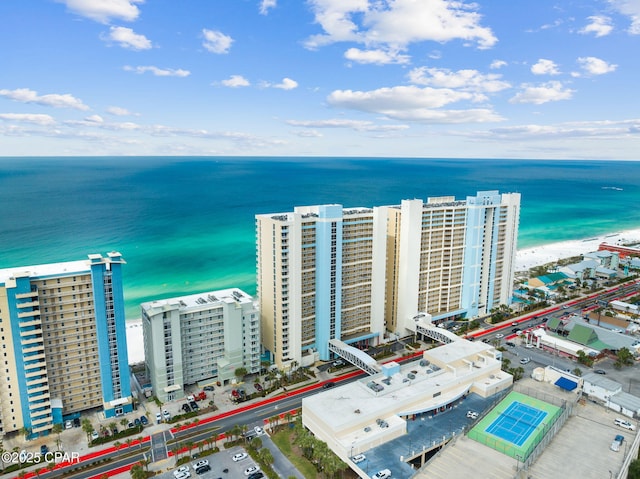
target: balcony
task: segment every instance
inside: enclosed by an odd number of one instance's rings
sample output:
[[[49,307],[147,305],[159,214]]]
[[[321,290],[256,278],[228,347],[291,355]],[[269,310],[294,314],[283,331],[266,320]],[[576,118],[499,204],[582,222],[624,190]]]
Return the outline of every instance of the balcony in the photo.
[[[38,291],[31,291],[29,292],[16,294],[16,299],[23,299],[37,297],[38,295]]]
[[[39,309],[34,310],[21,312],[20,311],[17,315],[19,319],[32,317],[37,316],[39,316],[41,312]]]

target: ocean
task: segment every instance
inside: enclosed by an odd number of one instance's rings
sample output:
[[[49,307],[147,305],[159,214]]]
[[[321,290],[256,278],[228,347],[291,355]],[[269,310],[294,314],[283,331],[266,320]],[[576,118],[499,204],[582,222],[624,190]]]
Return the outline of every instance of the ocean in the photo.
[[[92,253],[121,252],[127,264],[124,270],[127,320],[139,318],[139,304],[145,301],[236,286],[255,295],[255,214],[292,211],[294,206],[336,203],[349,207],[399,204],[402,199],[453,196],[461,200],[482,190],[522,193],[519,249],[574,239],[581,239],[640,227],[640,162],[456,159],[189,157],[90,157],[20,158],[0,157],[0,268],[76,260]]]

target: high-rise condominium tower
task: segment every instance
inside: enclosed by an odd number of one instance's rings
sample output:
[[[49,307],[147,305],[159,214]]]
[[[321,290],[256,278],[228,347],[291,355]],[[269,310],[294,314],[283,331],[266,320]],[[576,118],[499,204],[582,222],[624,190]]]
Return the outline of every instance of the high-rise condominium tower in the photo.
[[[499,304],[510,304],[513,278],[520,205],[520,194],[500,194],[496,191],[482,191],[464,200],[457,200],[453,197],[405,200],[399,205],[368,208],[344,208],[340,205],[324,205],[294,208],[294,212],[256,215],[257,253],[257,289],[262,325],[262,343],[280,367],[294,362],[301,366],[330,358],[328,343],[331,338],[361,347],[386,341],[390,333],[402,336],[410,333],[413,319],[418,313],[429,313],[435,321],[481,316]]]
[[[0,375],[0,408],[2,433],[26,429],[29,435],[35,436],[49,433],[54,425],[85,410],[101,408],[107,418],[133,411],[127,355],[122,275],[124,261],[119,253],[113,252],[105,258],[100,255],[89,255],[89,260],[0,269],[0,334],[2,346],[0,364],[7,373]]]

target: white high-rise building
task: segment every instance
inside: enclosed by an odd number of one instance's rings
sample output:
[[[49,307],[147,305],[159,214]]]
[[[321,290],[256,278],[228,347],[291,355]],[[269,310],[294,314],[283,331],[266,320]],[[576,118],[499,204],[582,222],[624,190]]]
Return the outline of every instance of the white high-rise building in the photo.
[[[147,302],[141,305],[146,366],[156,397],[163,402],[184,397],[184,386],[210,380],[228,384],[234,379],[236,370],[243,367],[248,374],[260,371],[260,321],[252,297],[235,288]]]
[[[402,201],[401,205],[369,208],[344,208],[340,205],[296,207],[293,212],[256,215],[257,253],[257,292],[262,325],[262,344],[279,367],[293,364],[308,365],[318,360],[330,360],[329,340],[338,339],[355,346],[364,347],[386,341],[390,334],[409,335],[414,317],[420,313],[429,313],[434,321],[481,316],[498,304],[510,304],[519,218],[520,195],[483,191],[464,200],[446,197]]]

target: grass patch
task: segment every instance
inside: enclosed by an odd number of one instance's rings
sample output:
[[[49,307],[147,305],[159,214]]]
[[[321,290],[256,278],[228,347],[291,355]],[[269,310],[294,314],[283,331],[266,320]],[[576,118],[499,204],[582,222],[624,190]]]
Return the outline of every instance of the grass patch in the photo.
[[[314,465],[303,456],[299,448],[291,443],[293,436],[293,429],[286,428],[272,435],[271,438],[273,441],[281,451],[302,474],[308,479],[315,479],[318,477],[318,473]]]

